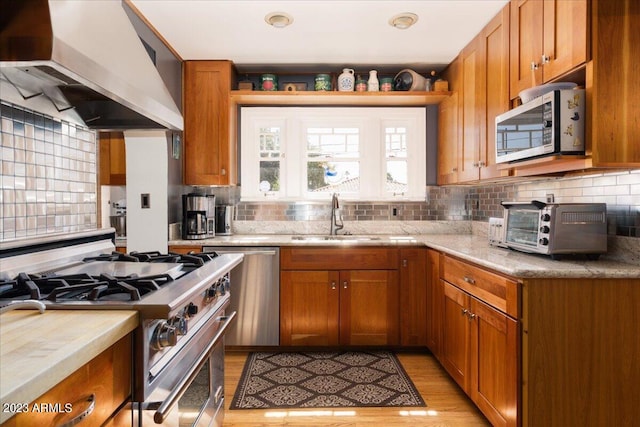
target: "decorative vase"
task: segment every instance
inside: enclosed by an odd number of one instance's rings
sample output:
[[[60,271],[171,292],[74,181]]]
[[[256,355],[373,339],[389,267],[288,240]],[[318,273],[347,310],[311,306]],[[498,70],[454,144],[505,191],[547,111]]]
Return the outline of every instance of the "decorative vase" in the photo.
[[[379,82],[377,76],[377,71],[372,69],[369,73],[368,87],[368,91],[372,92],[376,92],[379,91]]]
[[[353,91],[355,83],[354,70],[352,69],[345,68],[338,78],[338,91]]]

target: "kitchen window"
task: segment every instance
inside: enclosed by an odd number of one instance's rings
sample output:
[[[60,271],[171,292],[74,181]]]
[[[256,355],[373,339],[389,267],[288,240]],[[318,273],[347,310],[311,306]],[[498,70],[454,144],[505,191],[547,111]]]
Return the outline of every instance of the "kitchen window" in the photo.
[[[243,200],[325,200],[332,193],[339,193],[341,198],[355,200],[422,200],[424,196],[426,152],[426,108],[322,108],[300,107],[243,107],[241,111],[241,195]]]

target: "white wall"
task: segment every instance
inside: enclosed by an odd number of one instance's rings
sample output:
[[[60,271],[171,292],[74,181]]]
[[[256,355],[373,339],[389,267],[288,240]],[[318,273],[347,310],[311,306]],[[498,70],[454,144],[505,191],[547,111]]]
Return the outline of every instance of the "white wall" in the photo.
[[[167,202],[168,168],[167,135],[165,131],[125,131],[127,185],[126,189],[127,211],[127,251],[159,251],[166,254],[168,248],[168,213]],[[146,209],[141,208],[141,194],[149,194],[150,208]]]

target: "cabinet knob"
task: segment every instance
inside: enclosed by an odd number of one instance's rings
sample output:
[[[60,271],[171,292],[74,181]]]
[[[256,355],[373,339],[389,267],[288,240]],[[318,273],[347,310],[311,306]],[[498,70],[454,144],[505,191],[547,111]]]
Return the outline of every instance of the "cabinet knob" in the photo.
[[[537,70],[539,68],[539,64],[534,61],[532,61],[531,64],[531,68],[532,72],[533,70]]]
[[[475,284],[475,279],[472,279],[474,278],[468,276],[464,276],[463,279],[466,282],[473,285]]]
[[[346,289],[347,289],[348,285],[348,283],[349,282],[345,281],[343,283],[343,288]]]
[[[542,64],[546,64],[550,63],[550,56],[543,54],[541,56],[541,62]]]
[[[337,282],[333,281],[331,283],[331,289],[334,290],[336,289],[336,283]]]
[[[463,315],[467,315],[468,311],[467,309],[461,309],[461,314]]]
[[[225,176],[226,174],[226,169],[224,168],[222,168],[220,172],[222,176]]]
[[[402,261],[402,265],[403,267],[407,267],[408,265],[408,261],[407,259],[403,259]]]
[[[469,321],[473,321],[475,319],[476,315],[477,314],[474,314],[470,312],[469,311],[468,316]]]

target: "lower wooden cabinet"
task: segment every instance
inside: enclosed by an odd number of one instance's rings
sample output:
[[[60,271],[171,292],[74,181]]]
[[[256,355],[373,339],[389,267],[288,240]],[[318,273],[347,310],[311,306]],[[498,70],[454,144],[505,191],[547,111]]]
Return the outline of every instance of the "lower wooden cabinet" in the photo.
[[[5,427],[61,426],[78,424],[89,427],[97,427],[105,424],[117,427],[127,424],[131,419],[127,411],[117,411],[131,398],[132,384],[132,343],[131,334],[128,334],[54,387],[29,404],[29,412],[19,413],[1,425]],[[33,411],[35,405],[43,408],[42,412]]]
[[[426,249],[426,277],[425,283],[427,304],[426,333],[427,346],[439,361],[440,357],[442,342],[442,312],[443,290],[443,283],[440,279],[440,259],[441,255],[438,251],[431,249]]]
[[[506,306],[505,296],[514,291],[506,291],[510,288],[517,288],[517,283],[465,263],[444,256],[442,278],[442,344],[439,360],[450,375],[470,397],[494,426],[518,426],[518,417],[519,326],[518,321],[495,307],[481,300],[477,296],[489,290],[497,306]],[[460,281],[468,285],[468,291],[463,290],[449,282],[456,282],[461,271]]]
[[[292,248],[282,247],[281,252],[280,314],[280,345],[287,346],[393,346],[400,344],[399,276],[397,268],[397,250],[386,248]]]
[[[198,246],[195,245],[191,246],[169,246],[168,249],[169,252],[174,253],[181,254],[198,253],[202,252],[202,246]]]
[[[399,300],[397,270],[350,270],[336,271],[327,270],[323,271],[281,271],[281,304],[280,309],[281,327],[280,344],[286,346],[330,346],[343,345],[366,346],[370,345],[379,346],[397,345],[399,341]]]
[[[400,344],[404,347],[425,347],[427,343],[427,320],[429,308],[427,290],[428,267],[427,262],[427,249],[423,247],[400,248],[400,305],[402,309],[400,313]]]

